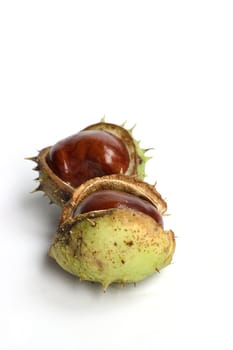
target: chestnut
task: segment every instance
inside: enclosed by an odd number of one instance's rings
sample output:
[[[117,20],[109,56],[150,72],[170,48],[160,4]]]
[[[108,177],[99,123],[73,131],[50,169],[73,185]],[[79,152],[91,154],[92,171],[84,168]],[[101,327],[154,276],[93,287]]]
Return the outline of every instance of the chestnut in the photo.
[[[76,208],[74,212],[74,216],[92,211],[103,210],[117,208],[121,209],[126,208],[136,210],[142,212],[147,215],[151,216],[155,221],[163,227],[163,220],[155,205],[146,200],[132,194],[123,191],[109,190],[100,190],[95,192],[94,192],[84,199]]]
[[[61,141],[51,147],[46,159],[49,166],[59,178],[68,183],[73,187],[77,187],[84,182],[89,179],[100,176],[120,173],[121,172],[125,173],[128,169],[130,160],[128,151],[123,141],[114,135],[102,130],[86,130],[80,132]]]
[[[79,132],[60,141],[54,145],[42,149],[36,157],[29,158],[37,163],[35,170],[39,171],[39,177],[35,180],[39,181],[39,185],[36,191],[40,190],[46,193],[52,202],[57,204],[63,207],[64,205],[71,197],[75,188],[76,188],[89,179],[102,176],[114,174],[124,174],[130,176],[136,176],[144,180],[145,172],[145,163],[150,157],[145,156],[146,150],[141,149],[138,141],[134,140],[132,133],[132,129],[127,130],[122,126],[101,121],[100,123],[94,124],[87,127]]]

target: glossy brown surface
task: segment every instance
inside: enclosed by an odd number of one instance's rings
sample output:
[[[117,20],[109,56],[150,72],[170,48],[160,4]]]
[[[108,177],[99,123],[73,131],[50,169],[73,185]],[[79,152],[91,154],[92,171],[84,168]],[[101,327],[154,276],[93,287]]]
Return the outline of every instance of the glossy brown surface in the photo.
[[[120,173],[121,171],[125,172],[129,165],[129,154],[123,142],[115,136],[107,132],[98,130],[90,130],[86,131],[82,131],[59,142],[52,147],[51,148],[47,158],[47,162],[49,166],[57,176],[74,187],[78,186],[87,180],[94,177]]]
[[[83,200],[77,207],[74,213],[74,216],[79,214],[88,212],[96,210],[102,210],[114,208],[128,208],[136,210],[144,213],[150,216],[158,223],[163,227],[163,221],[162,217],[155,206],[154,206],[149,202],[134,195],[124,192],[120,191],[108,190],[104,190],[102,191],[94,192]]]

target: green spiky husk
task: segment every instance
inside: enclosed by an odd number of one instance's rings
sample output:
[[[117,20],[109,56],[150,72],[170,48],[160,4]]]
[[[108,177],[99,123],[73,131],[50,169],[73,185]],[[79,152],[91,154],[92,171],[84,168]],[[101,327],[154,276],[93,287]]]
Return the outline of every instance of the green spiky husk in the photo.
[[[149,157],[145,155],[145,154],[147,150],[142,149],[140,146],[140,141],[138,141],[134,140],[135,145],[136,149],[137,156],[138,158],[137,171],[139,179],[145,180],[143,179],[147,176],[146,175],[145,169],[147,161],[151,159],[153,157]]]
[[[63,269],[77,276],[82,280],[86,280],[101,283],[105,289],[112,283],[116,282],[121,284],[137,282],[149,276],[170,264],[175,248],[175,241],[173,231],[166,231],[150,217],[140,212],[128,209],[113,209],[111,210],[95,212],[79,215],[79,217],[65,221],[60,226],[52,244],[49,253]]]
[[[165,215],[167,207],[165,202],[155,187],[133,177],[115,174],[96,178],[87,181],[74,191],[72,198],[64,207],[61,216],[60,224],[50,249],[49,253],[63,269],[85,280],[101,283],[105,288],[110,284],[116,282],[124,284],[141,280],[168,265],[171,261],[176,246],[173,231],[166,231],[151,217],[138,211],[130,209],[113,209],[93,211],[75,216],[77,206],[90,195],[95,192],[112,189],[129,193],[151,202],[157,209],[161,215]]]

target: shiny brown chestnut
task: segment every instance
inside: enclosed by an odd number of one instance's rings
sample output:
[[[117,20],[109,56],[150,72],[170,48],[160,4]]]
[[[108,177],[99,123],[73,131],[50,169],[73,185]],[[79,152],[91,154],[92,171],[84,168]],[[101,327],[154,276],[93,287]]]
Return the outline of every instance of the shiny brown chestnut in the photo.
[[[91,178],[105,175],[116,174],[121,172],[125,173],[129,166],[129,153],[123,141],[114,135],[108,132],[100,130],[86,130],[80,132],[61,141],[54,145],[50,150],[47,157],[47,163],[57,176],[74,187],[78,187],[82,183]]]
[[[163,227],[163,221],[162,216],[157,209],[155,205],[148,201],[135,195],[123,191],[109,190],[100,190],[91,194],[82,201],[76,208],[74,212],[74,216],[85,213],[93,211],[97,211],[111,209],[115,208],[122,209],[130,209],[134,210],[139,211],[151,217],[159,224]]]
[[[47,194],[51,201],[63,207],[64,205],[71,197],[75,188],[76,188],[89,179],[101,176],[121,173],[130,176],[136,176],[142,180],[145,175],[145,163],[150,157],[145,156],[146,150],[141,149],[138,142],[132,136],[132,130],[127,130],[122,126],[101,121],[100,123],[91,125],[77,133],[58,142],[53,146],[42,149],[36,157],[28,158],[38,163],[34,170],[39,171],[39,177],[35,180],[39,181],[39,186],[35,191],[41,190]]]

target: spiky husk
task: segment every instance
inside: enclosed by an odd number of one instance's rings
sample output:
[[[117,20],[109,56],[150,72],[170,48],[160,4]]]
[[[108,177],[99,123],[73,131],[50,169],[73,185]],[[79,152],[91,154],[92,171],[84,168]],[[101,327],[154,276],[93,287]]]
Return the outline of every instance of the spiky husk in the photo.
[[[68,184],[59,178],[50,168],[47,163],[46,158],[49,151],[51,147],[47,147],[39,152],[38,156],[26,159],[34,161],[38,165],[32,170],[39,171],[39,177],[35,179],[39,184],[37,188],[32,192],[43,191],[47,195],[51,202],[59,206],[63,207],[67,201],[71,198],[74,190],[73,187]]]
[[[150,217],[138,211],[127,209],[113,209],[104,211],[101,213],[83,214],[76,218],[70,222],[64,222],[60,227],[51,246],[49,253],[63,269],[77,276],[82,280],[86,280],[101,283],[105,289],[112,283],[116,282],[121,284],[137,282],[153,274],[166,266],[171,262],[175,247],[175,241],[173,231],[166,231]]]
[[[165,214],[167,208],[166,203],[154,187],[134,178],[123,175],[112,175],[93,179],[88,181],[75,190],[73,196],[63,209],[60,224],[50,249],[49,253],[63,269],[85,280],[101,283],[105,289],[112,283],[117,282],[122,284],[139,281],[170,264],[175,248],[175,239],[172,231],[166,231],[151,217],[138,211],[130,209],[114,209],[94,211],[75,216],[75,210],[78,204],[85,198],[95,191],[106,189],[122,190],[148,200],[156,206],[161,215]]]

